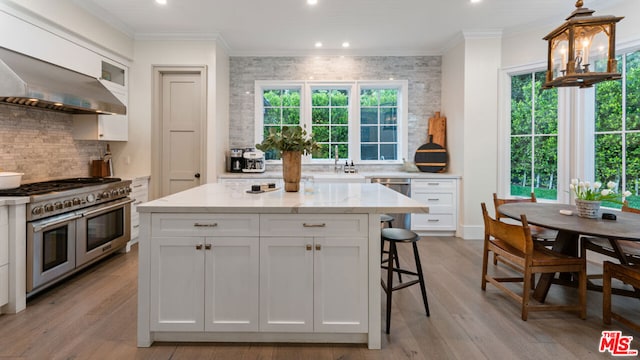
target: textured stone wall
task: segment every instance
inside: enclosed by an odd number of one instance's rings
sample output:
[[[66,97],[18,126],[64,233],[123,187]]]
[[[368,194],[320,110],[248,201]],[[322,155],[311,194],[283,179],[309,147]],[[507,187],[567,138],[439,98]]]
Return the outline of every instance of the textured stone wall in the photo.
[[[46,110],[32,109],[12,105],[0,104],[0,171],[24,172],[22,183],[70,177],[85,177],[90,175],[90,161],[101,157],[106,149],[106,144],[98,141],[80,141],[72,139],[72,115]]]
[[[254,145],[254,86],[256,80],[385,80],[392,78],[396,80],[408,80],[409,103],[408,114],[409,137],[408,152],[411,161],[416,149],[428,139],[426,135],[428,118],[433,116],[436,111],[440,111],[441,101],[441,56],[389,57],[352,57],[324,56],[322,57],[230,57],[230,147],[245,147]]]

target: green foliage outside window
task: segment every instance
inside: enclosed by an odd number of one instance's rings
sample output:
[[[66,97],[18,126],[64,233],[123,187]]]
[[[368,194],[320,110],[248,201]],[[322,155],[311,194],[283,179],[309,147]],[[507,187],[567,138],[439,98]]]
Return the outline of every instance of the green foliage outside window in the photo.
[[[360,124],[361,146],[360,145],[361,157],[364,160],[397,160],[398,140],[398,119],[397,115],[398,109],[398,89],[362,89],[360,96]]]
[[[630,191],[633,195],[626,199],[632,207],[640,208],[640,198],[639,194],[640,186],[640,50],[623,56],[618,56],[618,71],[624,74],[624,79],[604,82],[596,84],[595,119],[595,152],[595,171],[594,178],[604,183],[610,181],[618,184],[617,192]],[[607,204],[607,206],[620,207],[616,204]]]
[[[529,195],[533,191],[539,199],[557,199],[557,168],[558,164],[557,153],[557,90],[542,90],[541,86],[544,81],[544,72],[539,72],[532,74],[525,74],[512,77],[511,124],[511,196]]]
[[[335,157],[335,147],[338,146],[338,154],[341,159],[345,159],[349,158],[348,148],[349,134],[348,130],[349,118],[349,94],[347,90],[339,89],[314,89],[312,92],[312,117],[311,121],[314,138],[319,146],[319,150],[314,154],[314,158],[325,159],[330,159]]]
[[[271,132],[281,132],[284,126],[292,126],[300,124],[300,89],[267,89],[263,91],[263,109],[264,113],[263,120],[263,135],[266,139]],[[265,153],[266,160],[280,159],[280,154],[275,151],[271,150]]]
[[[632,207],[640,209],[640,50],[618,57],[618,71],[623,74],[623,79],[615,81],[606,81],[595,85],[594,163],[595,173],[593,178],[603,183],[612,181],[619,185],[614,189],[618,192],[630,191],[633,195],[626,199]],[[540,86],[544,79],[544,72],[512,76],[511,113],[511,196],[528,196],[533,190],[537,197],[543,199],[557,199],[557,90],[541,90]],[[620,205],[612,203],[604,203],[608,207],[620,207]]]

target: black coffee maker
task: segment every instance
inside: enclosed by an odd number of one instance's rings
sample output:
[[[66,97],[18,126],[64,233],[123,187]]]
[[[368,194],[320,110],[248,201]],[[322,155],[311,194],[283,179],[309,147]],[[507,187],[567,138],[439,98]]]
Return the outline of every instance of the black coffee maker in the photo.
[[[230,171],[233,172],[243,172],[243,170],[245,166],[245,161],[243,157],[243,149],[237,148],[233,148],[235,149],[230,149]]]

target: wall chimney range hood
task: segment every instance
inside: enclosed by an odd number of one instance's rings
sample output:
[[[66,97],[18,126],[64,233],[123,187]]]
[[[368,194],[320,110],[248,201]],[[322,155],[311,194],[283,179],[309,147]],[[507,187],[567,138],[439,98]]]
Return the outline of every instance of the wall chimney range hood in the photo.
[[[31,107],[33,108],[54,110],[74,114],[126,114],[126,106],[119,101],[98,79],[22,54],[0,47],[0,102]]]

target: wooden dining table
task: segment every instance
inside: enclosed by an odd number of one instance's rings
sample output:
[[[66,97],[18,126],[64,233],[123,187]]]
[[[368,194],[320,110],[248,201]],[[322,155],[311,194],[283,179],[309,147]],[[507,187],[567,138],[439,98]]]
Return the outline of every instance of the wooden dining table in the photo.
[[[600,210],[597,218],[585,218],[577,216],[575,206],[566,204],[546,203],[510,203],[499,206],[500,212],[513,219],[520,220],[521,213],[525,215],[528,223],[546,228],[557,230],[558,234],[552,246],[552,250],[573,256],[578,256],[578,246],[580,236],[593,236],[608,239],[617,256],[621,263],[628,263],[627,258],[618,244],[618,240],[625,240],[640,241],[640,215],[634,213]],[[533,297],[543,303],[554,279],[554,274],[543,274],[540,279],[534,291]],[[606,220],[601,217],[602,212],[615,213],[616,220]],[[560,210],[571,211],[571,215],[562,214]]]

